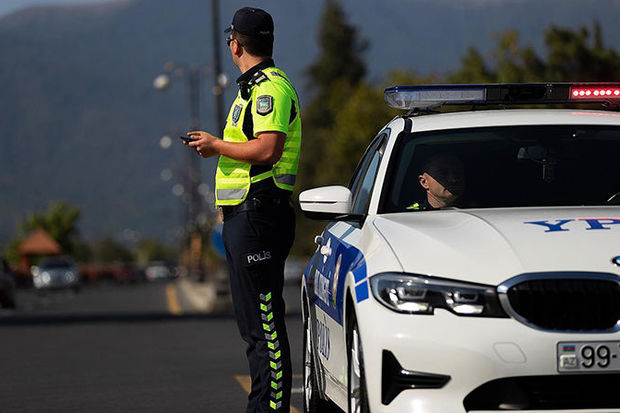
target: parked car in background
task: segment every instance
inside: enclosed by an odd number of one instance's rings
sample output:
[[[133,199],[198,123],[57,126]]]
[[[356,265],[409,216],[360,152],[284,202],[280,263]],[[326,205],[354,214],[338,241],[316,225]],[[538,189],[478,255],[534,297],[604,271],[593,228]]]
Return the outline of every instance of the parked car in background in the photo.
[[[4,258],[1,258],[0,273],[0,307],[5,308],[16,308],[16,298],[15,287],[16,285],[14,276],[7,262]]]
[[[119,283],[135,283],[144,281],[145,276],[143,271],[139,269],[134,265],[130,263],[122,263],[114,268],[114,280]]]
[[[175,278],[177,274],[176,267],[174,264],[168,262],[162,261],[153,261],[146,267],[145,272],[146,279],[149,281],[165,280]]]
[[[38,266],[33,266],[31,271],[33,278],[33,284],[36,289],[53,289],[70,288],[79,289],[79,270],[76,264],[72,258],[64,256],[45,257]]]

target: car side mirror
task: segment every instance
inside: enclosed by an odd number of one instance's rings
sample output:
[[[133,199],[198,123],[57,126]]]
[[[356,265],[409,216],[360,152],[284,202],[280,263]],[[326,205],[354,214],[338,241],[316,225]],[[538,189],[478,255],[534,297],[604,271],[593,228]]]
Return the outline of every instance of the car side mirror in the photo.
[[[345,221],[350,220],[357,221],[363,219],[363,216],[351,214],[352,194],[348,187],[340,186],[326,186],[303,191],[299,196],[299,203],[303,214],[309,218],[319,220],[336,220]]]

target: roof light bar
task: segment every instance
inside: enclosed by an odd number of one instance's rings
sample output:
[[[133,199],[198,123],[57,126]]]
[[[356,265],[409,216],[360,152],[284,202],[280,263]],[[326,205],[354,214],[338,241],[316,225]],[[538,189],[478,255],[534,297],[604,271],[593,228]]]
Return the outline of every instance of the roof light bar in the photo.
[[[440,106],[447,103],[454,104],[469,104],[484,103],[486,94],[484,86],[476,85],[429,85],[425,86],[396,86],[385,90],[384,94],[387,104],[391,107],[402,109],[425,109]]]
[[[404,86],[396,86],[385,89],[384,94],[386,102],[390,107],[407,110],[426,110],[444,105],[512,105],[535,104],[567,104],[580,102],[589,103],[600,103],[610,105],[620,105],[620,82],[610,83],[534,83],[512,84],[471,84]]]

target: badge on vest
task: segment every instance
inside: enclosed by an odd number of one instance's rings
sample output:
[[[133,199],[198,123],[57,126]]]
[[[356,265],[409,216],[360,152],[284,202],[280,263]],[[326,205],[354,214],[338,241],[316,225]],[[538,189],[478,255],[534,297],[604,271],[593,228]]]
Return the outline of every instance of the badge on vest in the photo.
[[[272,112],[273,110],[273,97],[269,95],[263,95],[258,97],[256,102],[257,108],[257,113],[260,115],[266,115]]]
[[[240,105],[236,105],[233,110],[232,118],[233,126],[237,126],[238,120],[239,120],[242,109],[242,106]]]

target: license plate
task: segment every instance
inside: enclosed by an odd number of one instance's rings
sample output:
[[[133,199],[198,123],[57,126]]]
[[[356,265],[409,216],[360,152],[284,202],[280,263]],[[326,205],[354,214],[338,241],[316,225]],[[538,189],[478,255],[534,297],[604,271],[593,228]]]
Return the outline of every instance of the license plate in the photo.
[[[605,342],[561,342],[557,344],[557,361],[558,371],[562,373],[567,372],[613,372],[620,371],[620,341],[609,341]]]

